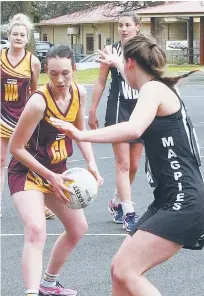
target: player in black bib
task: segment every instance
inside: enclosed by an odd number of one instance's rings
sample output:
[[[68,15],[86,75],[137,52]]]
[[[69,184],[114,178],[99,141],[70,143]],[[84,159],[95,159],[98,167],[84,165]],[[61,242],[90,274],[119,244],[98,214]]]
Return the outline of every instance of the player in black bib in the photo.
[[[161,296],[160,292],[143,276],[145,272],[169,259],[183,247],[190,249],[202,249],[204,245],[204,185],[202,176],[199,168],[200,164],[199,149],[194,129],[190,119],[187,114],[183,103],[175,91],[173,87],[180,78],[188,76],[191,72],[180,77],[168,78],[162,78],[163,70],[166,60],[164,51],[150,38],[140,35],[128,41],[124,47],[124,66],[118,59],[116,55],[106,55],[104,62],[114,65],[120,69],[124,68],[124,74],[131,87],[139,89],[139,96],[137,104],[128,122],[119,123],[113,126],[93,131],[81,132],[70,125],[60,121],[55,121],[55,125],[61,128],[68,135],[78,141],[101,142],[105,143],[123,141],[140,137],[144,140],[149,166],[148,177],[151,183],[155,187],[154,194],[154,200],[146,212],[137,223],[132,237],[127,238],[113,260],[112,269],[113,296],[121,296],[125,295],[132,296]]]
[[[129,231],[134,227],[137,216],[131,201],[131,185],[133,182],[139,165],[139,161],[141,157],[143,148],[143,143],[141,139],[132,139],[134,140],[118,143],[114,143],[113,148],[116,164],[116,181],[117,189],[109,204],[108,209],[113,216],[113,221],[119,224],[123,224],[123,228]],[[98,80],[94,88],[92,102],[89,114],[89,125],[92,130],[98,128],[98,121],[96,115],[96,110],[104,90],[109,71],[111,72],[111,83],[110,83],[105,120],[105,126],[109,126],[121,122],[128,121],[137,101],[138,95],[138,91],[131,88],[127,82],[126,82],[117,68],[102,64],[100,70]],[[122,54],[124,42],[136,35],[140,29],[140,21],[138,16],[133,12],[125,12],[120,15],[118,22],[118,30],[121,41],[115,43],[109,46],[105,46],[104,52],[114,51],[122,61]]]

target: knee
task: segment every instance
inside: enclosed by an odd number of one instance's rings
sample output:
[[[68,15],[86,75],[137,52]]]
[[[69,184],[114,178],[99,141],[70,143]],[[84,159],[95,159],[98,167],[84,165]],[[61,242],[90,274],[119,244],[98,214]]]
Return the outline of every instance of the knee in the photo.
[[[122,262],[120,262],[119,264],[117,260],[113,260],[112,264],[111,265],[111,273],[112,281],[118,283],[116,284],[125,285],[125,280],[126,276],[125,278],[124,268],[122,266]]]
[[[38,225],[33,223],[25,227],[25,241],[26,241],[31,244],[38,246],[44,246],[46,238],[46,230],[41,227]]]
[[[67,232],[70,238],[71,236],[72,241],[75,243],[77,243],[84,235],[88,230],[88,224],[86,220],[84,218],[84,221],[79,222],[81,223],[76,224],[76,227],[72,228],[72,230]]]
[[[116,160],[116,167],[117,171],[122,172],[127,172],[129,173],[130,168],[130,164],[129,161],[122,159],[124,158],[120,158]]]
[[[130,166],[130,174],[134,175],[135,174],[137,173],[139,166],[139,161],[137,162],[132,162]]]
[[[135,281],[139,280],[142,273],[140,273],[139,268],[135,267],[134,270],[129,266],[128,266],[124,260],[113,260],[112,264],[111,265],[111,273],[112,281],[116,283],[125,287],[128,287],[129,284],[128,284],[132,279]]]

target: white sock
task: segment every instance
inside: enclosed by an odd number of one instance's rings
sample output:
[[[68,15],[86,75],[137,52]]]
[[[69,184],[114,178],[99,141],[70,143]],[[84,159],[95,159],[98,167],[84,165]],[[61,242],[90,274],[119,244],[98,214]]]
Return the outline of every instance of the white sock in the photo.
[[[37,296],[39,291],[34,289],[28,289],[25,291],[25,295],[30,296]]]
[[[119,197],[119,195],[117,191],[117,190],[116,188],[114,195],[113,200],[112,198],[113,203],[117,205],[121,203],[121,201]]]
[[[53,275],[49,274],[46,270],[43,277],[43,279],[41,281],[41,285],[44,287],[55,287],[56,285],[56,280],[58,276],[58,273],[57,275]]]
[[[132,201],[123,201],[125,202],[121,202],[122,207],[123,211],[123,215],[126,215],[127,213],[131,213],[135,212]]]

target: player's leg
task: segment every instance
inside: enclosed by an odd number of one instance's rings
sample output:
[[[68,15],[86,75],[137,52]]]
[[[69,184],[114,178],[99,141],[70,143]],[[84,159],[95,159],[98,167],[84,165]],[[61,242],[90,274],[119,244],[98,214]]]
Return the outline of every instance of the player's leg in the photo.
[[[41,295],[46,295],[45,293],[49,292],[50,295],[54,295],[54,293],[59,293],[56,295],[76,295],[76,291],[68,289],[58,285],[57,281],[57,277],[62,267],[72,251],[79,241],[84,235],[88,228],[87,222],[84,214],[83,210],[75,210],[67,208],[64,204],[60,203],[54,196],[46,195],[45,200],[47,205],[55,214],[61,221],[65,228],[65,232],[61,234],[55,243],[53,248],[51,254],[45,274],[41,283],[40,289]]]
[[[121,296],[125,295],[130,296],[161,296],[161,294],[149,281],[144,275],[145,272],[149,270],[153,267],[157,265],[162,263],[170,258],[181,249],[181,245],[175,243],[155,235],[148,232],[138,230],[133,237],[128,237],[124,242],[113,260],[111,268],[113,292],[112,296]]]
[[[132,184],[134,180],[134,179],[139,167],[139,163],[142,155],[143,149],[143,143],[131,143],[130,146],[130,172],[129,170],[130,184]]]
[[[1,137],[0,139],[1,143],[0,142],[1,146],[1,149],[0,147],[1,153],[1,173],[0,171],[1,175],[1,182],[0,187],[1,185],[1,190],[0,207],[0,218],[2,214],[1,212],[1,208],[2,196],[4,187],[5,173],[5,168],[7,156],[8,148],[9,139],[7,138],[3,138]]]
[[[12,196],[15,206],[24,226],[24,234],[25,232],[22,260],[22,266],[24,285],[26,290],[28,294],[35,295],[34,291],[36,291],[36,295],[38,295],[39,286],[42,274],[42,256],[45,242],[46,238],[46,225],[44,211],[44,196],[41,192],[34,190],[28,190],[15,193]],[[31,291],[34,293],[29,293]]]
[[[139,167],[139,163],[142,155],[143,148],[143,144],[141,143],[131,143],[130,146],[130,165],[129,174],[130,184],[131,186],[133,182],[136,174]],[[122,204],[124,216],[124,227],[127,231],[131,231],[134,228],[135,224],[135,219],[139,218],[137,217],[139,216],[135,213],[130,211],[129,205],[130,203],[132,207],[132,205],[131,201],[124,201]]]
[[[130,175],[129,177],[130,169],[130,144],[128,143],[115,143],[117,144],[113,144],[113,149],[115,157],[116,165],[116,178],[117,192],[114,197],[112,201],[113,205],[112,207],[114,215],[114,221],[116,222],[120,219],[123,224],[124,221],[123,216],[127,215],[128,213],[129,218],[129,222],[128,227],[123,226],[125,227],[127,231],[131,231],[130,226],[134,228],[135,222],[135,212],[131,199],[131,194]],[[111,206],[109,203],[109,208],[110,210]],[[118,203],[117,201],[116,199],[118,199]]]

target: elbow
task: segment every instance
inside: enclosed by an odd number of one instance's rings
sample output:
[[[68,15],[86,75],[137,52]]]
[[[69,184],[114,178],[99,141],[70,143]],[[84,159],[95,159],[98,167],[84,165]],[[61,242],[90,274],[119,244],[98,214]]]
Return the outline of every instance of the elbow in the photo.
[[[140,138],[142,136],[142,132],[141,131],[136,129],[135,127],[131,126],[130,133],[130,140],[134,140]]]
[[[11,141],[9,150],[12,155],[17,159],[18,159],[18,155],[20,154],[21,149],[18,147]]]
[[[14,156],[15,156],[17,148],[16,150],[16,148],[14,144],[13,143],[12,141],[10,144],[9,152]]]

